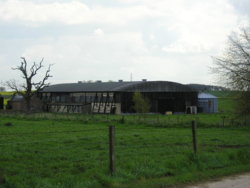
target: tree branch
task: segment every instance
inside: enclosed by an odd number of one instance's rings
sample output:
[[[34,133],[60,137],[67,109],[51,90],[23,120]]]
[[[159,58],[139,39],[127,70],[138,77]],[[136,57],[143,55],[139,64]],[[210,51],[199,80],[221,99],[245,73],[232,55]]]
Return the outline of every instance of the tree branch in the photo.
[[[22,74],[22,78],[24,79],[24,83],[22,84],[17,84],[17,82],[13,80],[8,81],[6,82],[7,86],[13,90],[17,93],[23,96],[26,101],[28,112],[30,109],[30,105],[31,97],[34,95],[44,87],[50,85],[45,82],[51,77],[53,77],[50,75],[51,67],[53,65],[49,65],[48,69],[46,71],[44,76],[41,81],[37,82],[33,82],[34,77],[37,75],[40,70],[44,67],[43,64],[43,57],[42,60],[37,64],[35,61],[32,65],[29,70],[27,68],[28,64],[25,58],[23,57],[21,57],[22,61],[21,60],[20,66],[18,66],[14,68],[11,69],[16,70],[17,70],[21,72]],[[35,88],[35,92],[33,89],[33,86]]]

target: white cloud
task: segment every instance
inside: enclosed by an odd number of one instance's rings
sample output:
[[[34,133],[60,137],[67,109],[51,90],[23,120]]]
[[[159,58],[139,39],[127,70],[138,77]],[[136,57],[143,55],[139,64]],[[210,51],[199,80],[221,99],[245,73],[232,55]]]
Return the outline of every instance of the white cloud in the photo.
[[[128,73],[126,74],[133,73],[133,80],[140,80],[144,78],[151,80],[165,80],[183,83],[186,84],[191,83],[204,83],[211,84],[211,75],[208,75],[208,66],[211,62],[210,57],[205,58],[201,55],[195,55],[191,57],[189,56],[169,56],[165,57],[161,56],[146,56],[136,57],[133,59],[133,63],[123,67],[123,70]],[[193,71],[198,70],[200,71]]]
[[[158,16],[155,20],[156,24],[163,29],[165,28],[168,32],[175,33],[176,37],[173,42],[166,44],[161,49],[166,52],[185,53],[199,53],[213,50],[218,47],[222,48],[228,35],[235,28],[241,23],[246,21],[246,17],[239,15],[235,8],[231,3],[230,0],[209,0],[211,1],[203,0],[174,0],[176,1],[168,0],[118,0],[121,2],[132,5],[140,5],[142,4],[150,10],[158,11]]]
[[[177,40],[173,43],[169,45],[164,47],[164,51],[172,52],[189,53],[209,51],[219,47],[220,46],[223,45],[229,34],[233,28],[237,27],[239,17],[236,13],[234,9],[227,0],[222,0],[220,1],[200,1],[189,5],[188,8],[180,6],[181,7],[175,6],[174,10],[172,14],[174,18],[174,22],[170,27],[173,32],[176,31],[179,36]]]
[[[161,56],[149,55],[150,51],[146,48],[140,33],[120,32],[122,33],[109,34],[103,33],[101,38],[97,35],[83,36],[73,36],[58,38],[58,40],[50,39],[45,39],[45,43],[40,42],[36,45],[30,47],[24,51],[23,55],[31,59],[40,60],[40,58],[45,57],[45,62],[50,63],[55,63],[52,69],[52,72],[54,76],[52,79],[53,83],[60,82],[75,82],[78,80],[116,80],[121,79],[130,80],[130,73],[133,73],[133,80],[140,80],[145,77],[149,80],[167,80],[185,83],[193,82],[204,83],[210,83],[210,76],[203,76],[208,74],[207,66],[210,62],[210,56],[204,57],[203,55],[181,56]],[[194,73],[194,70],[200,70]]]
[[[229,2],[233,0],[156,0],[129,0],[109,1],[98,5],[98,0],[91,4],[87,1],[75,0],[61,1],[57,0],[53,1],[17,0],[6,0],[0,2],[0,23],[5,23],[26,29],[26,26],[40,26],[32,31],[28,30],[25,38],[17,32],[12,32],[14,43],[20,43],[20,50],[11,50],[15,45],[9,46],[8,41],[4,40],[9,49],[8,54],[11,58],[7,57],[3,59],[13,61],[13,57],[27,56],[31,60],[39,61],[43,56],[46,62],[56,64],[53,68],[54,73],[53,82],[70,82],[80,80],[91,80],[100,79],[107,80],[128,79],[132,71],[134,79],[148,78],[150,80],[171,80],[185,83],[192,82],[208,83],[210,78],[208,74],[208,66],[211,62],[210,56],[216,54],[223,46],[228,34],[241,23],[245,23],[246,18],[238,13]],[[41,28],[45,31],[49,30],[53,24],[53,31],[35,35],[37,38],[29,38],[29,35]],[[8,74],[3,71],[4,73],[7,78]],[[60,32],[56,30],[60,27]],[[195,74],[193,70],[198,70]]]
[[[104,33],[102,29],[98,28],[96,30],[95,28],[94,34],[98,36],[102,36]]]
[[[89,15],[90,9],[84,4],[77,1],[73,1],[69,3],[35,3],[31,1],[8,0],[0,3],[0,16],[1,20],[8,21],[14,21],[18,20],[22,22],[26,22],[31,23],[36,25],[42,23],[55,22],[53,21],[61,22],[67,24],[74,24],[82,22],[85,22],[89,20]]]
[[[58,38],[57,40],[53,39],[42,39],[37,41],[37,45],[33,45],[29,47],[23,52],[23,56],[28,57],[31,59],[39,59],[45,56],[45,61],[56,65],[53,66],[54,78],[63,82],[73,82],[79,80],[94,80],[103,79],[107,80],[118,79],[125,76],[124,74],[128,74],[120,67],[128,66],[132,66],[133,58],[137,56],[142,56],[147,53],[142,37],[139,33],[121,32],[122,33],[108,34],[102,33],[102,38],[98,35],[78,36],[71,36]]]
[[[14,0],[8,0],[0,3],[0,19],[7,22],[14,21],[18,21],[24,24],[29,25],[38,25],[56,22],[70,25],[74,24],[95,23],[101,23],[124,24],[129,21],[138,19],[142,18],[146,16],[152,16],[153,12],[148,10],[145,6],[136,6],[124,8],[113,8],[100,6],[96,6],[91,8],[82,2],[77,0],[65,2],[41,3],[36,3],[31,0],[26,1]]]
[[[122,7],[94,6],[90,7],[82,2],[77,0],[65,2],[41,3],[36,3],[30,0],[25,1],[15,0],[8,0],[0,3],[0,19],[7,22],[18,21],[27,25],[38,25],[56,22],[64,24],[88,24],[92,23],[99,24],[105,24],[115,26],[125,24],[127,31],[131,29],[129,22],[131,21],[139,23],[139,19],[144,20],[151,18],[155,21],[144,26],[144,28],[140,28],[143,32],[149,28],[160,28],[176,35],[174,42],[168,43],[161,47],[164,52],[190,53],[208,51],[222,45],[233,28],[237,27],[239,21],[244,22],[245,18],[238,15],[234,8],[228,0],[213,0],[209,1],[201,0],[177,0],[173,1],[167,0],[121,0],[119,1],[131,5]],[[151,33],[148,40],[155,41],[157,33]],[[104,32],[97,28],[94,32],[100,35]],[[161,38],[167,38],[170,36],[162,34]]]

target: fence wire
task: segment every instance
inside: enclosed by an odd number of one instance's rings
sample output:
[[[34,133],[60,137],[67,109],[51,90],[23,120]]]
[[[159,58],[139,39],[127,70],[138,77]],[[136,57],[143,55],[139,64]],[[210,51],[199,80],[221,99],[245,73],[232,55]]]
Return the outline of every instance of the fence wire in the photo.
[[[5,161],[4,155],[8,156],[12,152],[17,152],[17,155],[25,155],[24,157],[34,154],[40,156],[50,153],[52,157],[54,152],[55,157],[51,160],[55,160],[58,156],[69,162],[78,163],[89,161],[90,156],[95,159],[105,160],[108,164],[109,144],[108,126],[104,128],[77,130],[53,131],[41,132],[37,131],[17,133],[0,133],[0,161]],[[152,156],[159,156],[158,161],[162,158],[171,160],[176,157],[187,156],[185,155],[193,152],[192,131],[186,132],[175,130],[175,132],[171,132],[168,128],[136,127],[117,127],[115,131],[116,132],[115,139],[115,153],[118,160],[126,158],[131,158],[135,159],[142,156],[146,158]],[[239,138],[247,138],[246,134],[234,139],[234,143],[225,143],[225,137],[232,137],[234,133],[224,133],[224,128],[216,130],[219,132],[204,132],[207,130],[197,131],[198,145],[198,152],[214,150],[217,152],[222,152],[226,149],[231,149],[250,148],[250,144],[240,144]],[[50,136],[59,135],[60,137],[52,139],[34,140],[33,136],[52,135]],[[23,136],[27,139],[33,139],[30,141],[11,141],[14,135],[21,138]],[[86,133],[86,137],[82,135],[79,137],[78,133]],[[38,146],[37,148],[33,148],[29,145]],[[67,148],[74,148],[69,151],[67,151]],[[5,138],[9,141],[3,143]],[[218,137],[223,135],[223,139]],[[63,147],[65,151],[61,151]],[[12,146],[9,149],[8,146]]]

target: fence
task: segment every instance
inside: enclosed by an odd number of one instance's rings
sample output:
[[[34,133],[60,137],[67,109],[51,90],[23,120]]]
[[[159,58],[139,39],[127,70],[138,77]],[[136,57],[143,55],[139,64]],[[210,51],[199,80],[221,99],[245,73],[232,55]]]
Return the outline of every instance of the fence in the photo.
[[[192,129],[183,129],[142,127],[120,127],[110,126],[109,128],[80,130],[68,130],[44,132],[32,131],[34,132],[26,132],[4,133],[0,134],[0,161],[7,164],[11,161],[18,164],[17,160],[30,160],[29,166],[37,161],[41,163],[46,163],[46,161],[51,160],[56,162],[61,160],[65,162],[69,161],[78,167],[78,172],[86,171],[85,167],[91,169],[91,165],[105,169],[109,169],[110,174],[114,175],[118,169],[133,167],[133,165],[128,164],[136,162],[136,165],[140,166],[139,162],[145,163],[148,162],[157,165],[157,162],[150,160],[162,161],[166,164],[170,163],[173,158],[180,158],[191,151],[195,154],[206,151],[216,152],[220,152],[225,149],[250,148],[250,142],[248,138],[248,134],[242,132],[242,136],[232,139],[235,133],[234,130],[225,133],[225,129],[219,129],[212,131],[208,129],[197,131],[197,125],[196,120],[189,124]],[[67,169],[67,166],[62,169]]]

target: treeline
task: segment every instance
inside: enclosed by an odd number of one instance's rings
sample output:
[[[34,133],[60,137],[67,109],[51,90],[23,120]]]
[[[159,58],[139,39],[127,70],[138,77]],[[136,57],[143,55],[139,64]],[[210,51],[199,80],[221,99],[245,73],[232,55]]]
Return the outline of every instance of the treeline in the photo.
[[[227,88],[220,86],[208,85],[200,84],[187,84],[187,85],[200,92],[215,91],[228,91],[231,89]]]

